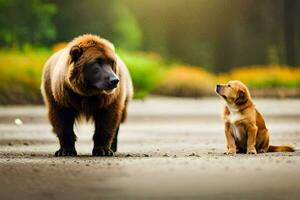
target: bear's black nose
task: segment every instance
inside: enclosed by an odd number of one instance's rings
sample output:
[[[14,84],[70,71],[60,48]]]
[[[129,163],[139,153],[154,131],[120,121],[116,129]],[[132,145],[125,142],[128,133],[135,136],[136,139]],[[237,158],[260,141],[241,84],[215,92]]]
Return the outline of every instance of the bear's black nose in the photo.
[[[119,79],[115,76],[113,76],[109,78],[109,83],[111,86],[115,86],[119,83]]]

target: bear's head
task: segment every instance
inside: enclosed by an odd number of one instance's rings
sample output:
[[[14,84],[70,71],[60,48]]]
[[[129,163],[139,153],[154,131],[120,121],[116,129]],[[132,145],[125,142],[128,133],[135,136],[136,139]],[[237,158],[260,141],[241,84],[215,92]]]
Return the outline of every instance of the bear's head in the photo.
[[[70,43],[69,52],[69,64],[67,81],[72,89],[78,94],[86,96],[90,96],[100,94],[112,94],[119,85],[119,79],[117,70],[117,59],[113,45],[106,40],[93,35],[84,35],[76,38]]]

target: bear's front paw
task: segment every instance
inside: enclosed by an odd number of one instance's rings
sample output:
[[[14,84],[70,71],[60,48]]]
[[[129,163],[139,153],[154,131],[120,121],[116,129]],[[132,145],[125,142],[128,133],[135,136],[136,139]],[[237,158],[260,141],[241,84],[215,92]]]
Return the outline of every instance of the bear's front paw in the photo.
[[[247,150],[247,154],[257,154],[257,152],[255,148],[248,148]]]
[[[62,156],[77,156],[77,153],[75,148],[73,147],[71,148],[61,148],[55,152],[55,156],[61,157]]]
[[[92,155],[95,156],[113,156],[114,154],[112,150],[110,148],[106,147],[94,147],[93,152],[92,150]]]

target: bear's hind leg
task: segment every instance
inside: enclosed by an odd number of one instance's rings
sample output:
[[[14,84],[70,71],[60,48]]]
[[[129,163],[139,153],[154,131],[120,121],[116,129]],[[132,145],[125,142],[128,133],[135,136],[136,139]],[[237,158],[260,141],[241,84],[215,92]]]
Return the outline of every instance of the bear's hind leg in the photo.
[[[111,148],[113,152],[117,152],[118,143],[118,139],[119,127],[118,127],[116,132],[114,136],[114,138],[112,143]]]

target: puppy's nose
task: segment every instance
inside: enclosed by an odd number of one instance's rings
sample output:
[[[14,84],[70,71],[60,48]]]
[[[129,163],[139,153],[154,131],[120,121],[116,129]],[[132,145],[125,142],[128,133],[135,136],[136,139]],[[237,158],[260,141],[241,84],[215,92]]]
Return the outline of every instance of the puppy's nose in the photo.
[[[109,81],[110,85],[115,86],[119,83],[119,79],[115,76],[113,76],[109,78]]]
[[[216,87],[216,92],[220,92],[219,91],[221,87],[221,85],[217,84]]]

